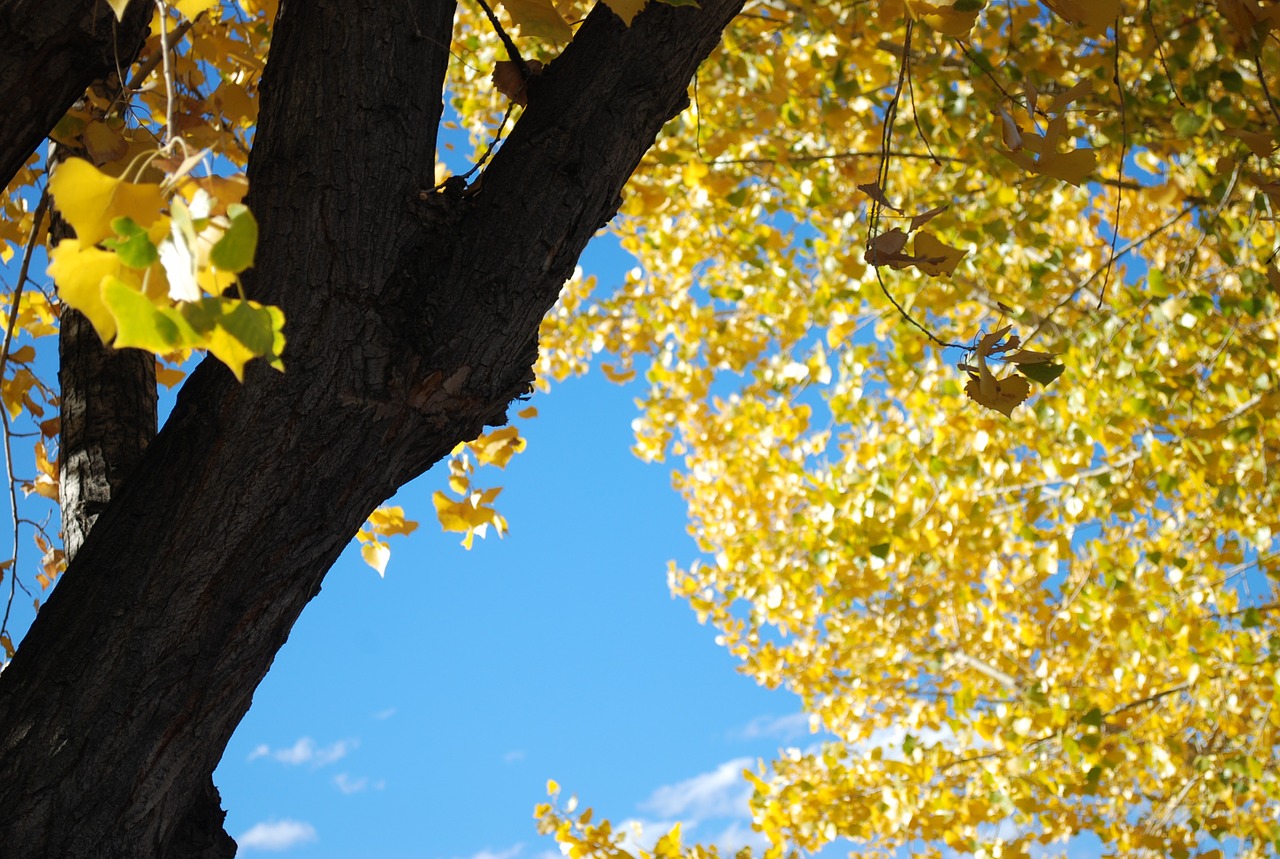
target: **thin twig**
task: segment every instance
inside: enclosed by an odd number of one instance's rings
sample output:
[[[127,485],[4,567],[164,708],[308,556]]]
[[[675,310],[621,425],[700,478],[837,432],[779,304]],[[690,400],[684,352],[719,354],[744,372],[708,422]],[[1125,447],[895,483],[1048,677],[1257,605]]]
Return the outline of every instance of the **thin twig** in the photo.
[[[911,38],[913,30],[913,21],[907,20],[902,49],[902,59],[894,91],[885,111],[882,127],[880,161],[877,170],[877,184],[882,198],[888,182],[894,121],[908,71]],[[879,234],[878,230],[881,213],[881,203],[873,198],[870,209],[867,247],[868,255],[878,284],[883,294],[903,318],[923,333],[931,341],[943,348],[967,348],[962,344],[950,343],[941,339],[909,313],[890,292],[882,276],[877,252],[874,247],[874,241]]]
[[[523,80],[527,82],[531,76],[531,71],[527,63],[521,56],[513,41],[504,29],[486,0],[475,0],[479,5],[498,34],[506,49],[510,60],[515,63],[517,68],[520,72]]]
[[[1121,20],[1118,15],[1114,23],[1114,61],[1113,80],[1117,87],[1122,138],[1117,181],[1124,182],[1124,161],[1127,154],[1128,140],[1125,91],[1120,76],[1121,35]],[[1116,258],[1116,247],[1120,230],[1121,211],[1124,189],[1118,185],[1113,220],[1113,228],[1107,265],[1099,291],[1098,304],[1099,310],[1104,304],[1106,291]]]
[[[1278,109],[1275,101],[1270,92],[1266,79],[1265,71],[1261,62],[1260,56],[1260,52],[1254,51],[1253,58],[1261,87],[1269,108],[1278,123],[1280,123],[1280,109]]]
[[[31,233],[26,244],[17,282],[13,291],[3,346],[0,350],[0,379],[3,379],[18,319],[21,299],[35,247],[41,235],[41,229],[48,205],[49,196],[47,186],[42,194],[34,214]],[[10,512],[13,523],[12,564],[10,571],[10,587],[3,616],[0,620],[0,632],[7,635],[9,618],[18,583],[19,523],[16,493],[16,478],[13,470],[10,427],[7,412],[0,408],[0,416],[3,420],[3,440],[6,470],[8,478],[8,489]]]
[[[154,0],[160,14],[160,32],[163,73],[166,91],[166,125],[164,141],[166,145],[173,139],[174,111],[174,81],[170,55],[170,46],[168,26],[167,5],[164,0]]]

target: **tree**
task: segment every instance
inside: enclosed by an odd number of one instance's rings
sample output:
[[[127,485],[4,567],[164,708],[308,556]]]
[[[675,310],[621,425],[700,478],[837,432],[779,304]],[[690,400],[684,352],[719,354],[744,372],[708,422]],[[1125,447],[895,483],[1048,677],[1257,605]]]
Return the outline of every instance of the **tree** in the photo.
[[[709,2],[696,9],[654,8],[628,27],[605,6],[586,18],[571,46],[541,76],[528,108],[485,171],[482,191],[466,195],[436,192],[434,150],[454,12],[452,2],[286,5],[275,20],[248,172],[250,206],[261,229],[256,266],[243,277],[246,294],[282,309],[288,320],[287,372],[250,365],[241,384],[224,366],[203,365],[186,381],[174,413],[100,516],[2,676],[4,842],[36,855],[155,856],[168,850],[276,651],[337,554],[383,498],[489,424],[502,424],[511,399],[528,392],[539,324],[590,236],[614,214],[623,183],[661,128],[684,105],[688,80],[737,9],[733,2]],[[43,68],[36,62],[16,69],[4,88],[35,91]],[[27,4],[5,5],[18,34],[45,12]]]
[[[435,496],[441,524],[468,533],[500,521],[490,492],[472,489],[475,461],[502,463],[520,444],[509,427],[479,438],[532,383],[583,371],[597,351],[617,356],[601,370],[622,381],[643,368],[648,385],[636,445],[643,457],[683,456],[678,483],[709,562],[671,568],[671,584],[762,684],[791,688],[834,741],[751,774],[754,816],[774,855],[847,837],[881,848],[1003,856],[1090,833],[1126,856],[1277,852],[1275,529],[1277,247],[1278,7],[1249,0],[1008,3],[855,2],[668,5],[504,2],[515,42],[477,6],[285,5],[270,31],[271,9],[245,1],[240,17],[192,0],[143,44],[135,2],[113,26],[121,70],[141,43],[141,72],[107,79],[53,135],[89,157],[54,199],[78,234],[52,268],[65,304],[82,307],[96,332],[158,352],[201,346],[215,355],[187,379],[173,417],[123,479],[104,456],[84,455],[106,504],[0,682],[0,838],[42,854],[127,855],[217,851],[216,796],[207,778],[276,650],[333,559],[362,524],[371,563],[385,562],[383,535],[408,528],[399,511],[370,512],[399,485],[451,453],[452,491]],[[109,223],[75,199],[146,149],[141,128],[231,157],[249,145],[247,215],[225,183],[175,179],[191,168],[168,149],[155,177],[138,173],[134,222]],[[0,93],[38,92],[31,74],[71,79],[59,110],[14,121],[43,133],[104,67],[40,66],[45,35],[0,70]],[[594,298],[591,280],[570,277],[581,247],[622,207],[611,227],[641,264],[610,297]],[[446,78],[454,108],[476,137],[477,180],[439,175],[433,150]],[[618,850],[610,824],[548,803],[540,822],[579,858]],[[183,221],[213,232],[183,298],[155,288],[182,280],[145,249],[185,243]],[[10,195],[7,239],[20,247],[39,225]],[[11,414],[40,389],[10,365],[4,391]],[[40,10],[9,0],[7,32],[37,33]],[[104,45],[112,16],[61,12]],[[673,831],[647,853],[713,855]],[[260,233],[252,269],[233,251],[253,217]],[[125,122],[116,95],[122,86],[151,116]],[[41,299],[23,298],[14,315],[40,331]]]

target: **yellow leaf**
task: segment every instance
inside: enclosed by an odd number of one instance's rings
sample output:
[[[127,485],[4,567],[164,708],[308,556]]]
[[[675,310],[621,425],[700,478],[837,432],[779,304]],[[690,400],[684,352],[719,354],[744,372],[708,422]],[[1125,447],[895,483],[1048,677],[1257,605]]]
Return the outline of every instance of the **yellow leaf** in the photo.
[[[956,0],[935,2],[928,2],[928,0],[906,0],[907,7],[913,17],[926,23],[931,27],[941,33],[959,38],[967,37],[972,28],[982,7],[973,8],[960,11],[953,8]]]
[[[628,382],[635,377],[635,370],[631,368],[622,369],[610,363],[602,363],[600,366],[606,377],[612,382],[620,384]]]
[[[126,7],[128,6],[129,0],[106,0],[115,13],[117,20],[122,20]]]
[[[115,254],[92,246],[82,246],[79,239],[64,239],[50,254],[49,275],[55,280],[60,298],[68,305],[84,314],[92,324],[104,343],[110,343],[116,333],[116,323],[114,317],[103,301],[103,285],[110,277],[125,278],[124,268]]]
[[[209,9],[217,5],[218,0],[175,0],[174,4],[183,17],[190,21],[194,21],[197,16]]]
[[[49,189],[64,217],[76,232],[77,238],[87,246],[114,235],[110,224],[115,218],[128,217],[146,229],[160,217],[165,200],[159,185],[132,183],[104,174],[84,159],[72,158],[58,165],[49,181]]]
[[[406,519],[403,507],[398,506],[384,507],[377,508],[369,517],[366,524],[373,533],[384,536],[400,535],[408,535],[417,529],[418,525],[416,521]]]
[[[367,543],[361,547],[361,556],[367,564],[378,572],[380,576],[385,576],[385,569],[390,557],[390,549],[385,543],[377,542]]]
[[[556,43],[565,43],[572,39],[573,33],[570,26],[555,8],[551,0],[499,0],[524,36],[544,39]]]
[[[1121,10],[1121,0],[1042,0],[1045,6],[1065,20],[1082,28],[1087,34],[1102,34],[1114,22]]]
[[[537,417],[538,411],[535,406],[528,406],[517,413],[518,417],[525,419],[531,419]]]
[[[967,251],[947,245],[928,232],[921,232],[915,236],[914,249],[917,260],[914,264],[919,270],[930,276],[951,276],[959,262],[963,259]]]
[[[630,26],[635,16],[646,4],[648,0],[604,0],[605,4],[629,26]]]
[[[1053,177],[1077,186],[1093,171],[1096,165],[1096,153],[1090,149],[1077,149],[1066,153],[1053,152],[1041,155],[1035,163],[1034,172]]]
[[[555,780],[547,779],[546,788],[548,795],[553,796],[557,795],[560,790],[559,784]]]

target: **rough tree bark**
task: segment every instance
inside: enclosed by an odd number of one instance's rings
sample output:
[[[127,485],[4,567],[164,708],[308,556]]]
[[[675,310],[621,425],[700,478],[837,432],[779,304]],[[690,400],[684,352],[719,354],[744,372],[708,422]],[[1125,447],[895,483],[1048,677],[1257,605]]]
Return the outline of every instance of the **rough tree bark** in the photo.
[[[4,104],[5,118],[0,143],[0,189],[7,185],[57,122],[84,93],[90,83],[129,67],[146,38],[154,6],[145,2],[131,2],[122,20],[118,21],[110,6],[102,0],[0,0],[0,94],[0,104]]]
[[[623,184],[664,123],[683,107],[692,75],[742,1],[703,0],[700,8],[651,5],[627,29],[608,8],[596,7],[568,47],[530,88],[530,103],[472,195],[429,194],[453,6],[452,0],[283,0],[262,88],[260,122],[250,163],[250,200],[262,228],[258,264],[245,280],[251,295],[282,306],[287,318],[286,373],[252,366],[243,385],[208,361],[189,378],[167,423],[101,516],[0,679],[0,843],[21,856],[141,857],[166,854],[289,630],[346,543],[378,502],[487,425],[502,424],[510,401],[530,389],[538,326],[591,235],[615,213]]]

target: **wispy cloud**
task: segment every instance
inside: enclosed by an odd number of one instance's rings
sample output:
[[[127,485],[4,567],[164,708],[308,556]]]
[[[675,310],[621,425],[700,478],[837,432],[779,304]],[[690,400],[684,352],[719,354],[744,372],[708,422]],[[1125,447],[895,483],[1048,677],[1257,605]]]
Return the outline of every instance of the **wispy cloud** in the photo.
[[[370,780],[367,776],[353,777],[344,772],[335,776],[333,780],[338,789],[344,794],[349,795],[361,792],[367,789],[378,790],[383,790],[386,784],[384,779]]]
[[[767,738],[775,738],[785,740],[793,740],[810,735],[810,718],[807,713],[801,712],[782,716],[761,716],[753,719],[741,728],[731,732],[731,738],[749,740]]]
[[[651,812],[665,818],[681,819],[689,823],[715,818],[730,817],[740,818],[747,814],[747,803],[753,789],[741,776],[741,771],[755,763],[751,758],[741,757],[725,762],[712,771],[674,784],[660,787],[638,806],[642,811]]]
[[[287,819],[283,820],[262,822],[255,825],[236,839],[239,847],[243,849],[254,849],[268,851],[283,851],[305,843],[318,841],[316,829],[309,823]]]
[[[357,739],[340,740],[327,746],[318,746],[311,737],[302,737],[293,746],[273,750],[266,744],[260,744],[254,748],[248,757],[249,762],[266,756],[286,765],[295,765],[310,764],[313,769],[331,764],[341,759],[360,744]]]
[[[507,764],[515,763],[524,760],[526,756],[526,752],[523,750],[513,750],[505,753],[502,758],[502,761]]]
[[[395,715],[397,711],[397,707],[390,707],[373,714],[373,718],[380,720],[385,720],[390,718]]]
[[[523,848],[523,843],[518,843],[502,850],[491,850],[487,848],[481,850],[464,859],[515,859],[521,852]]]

